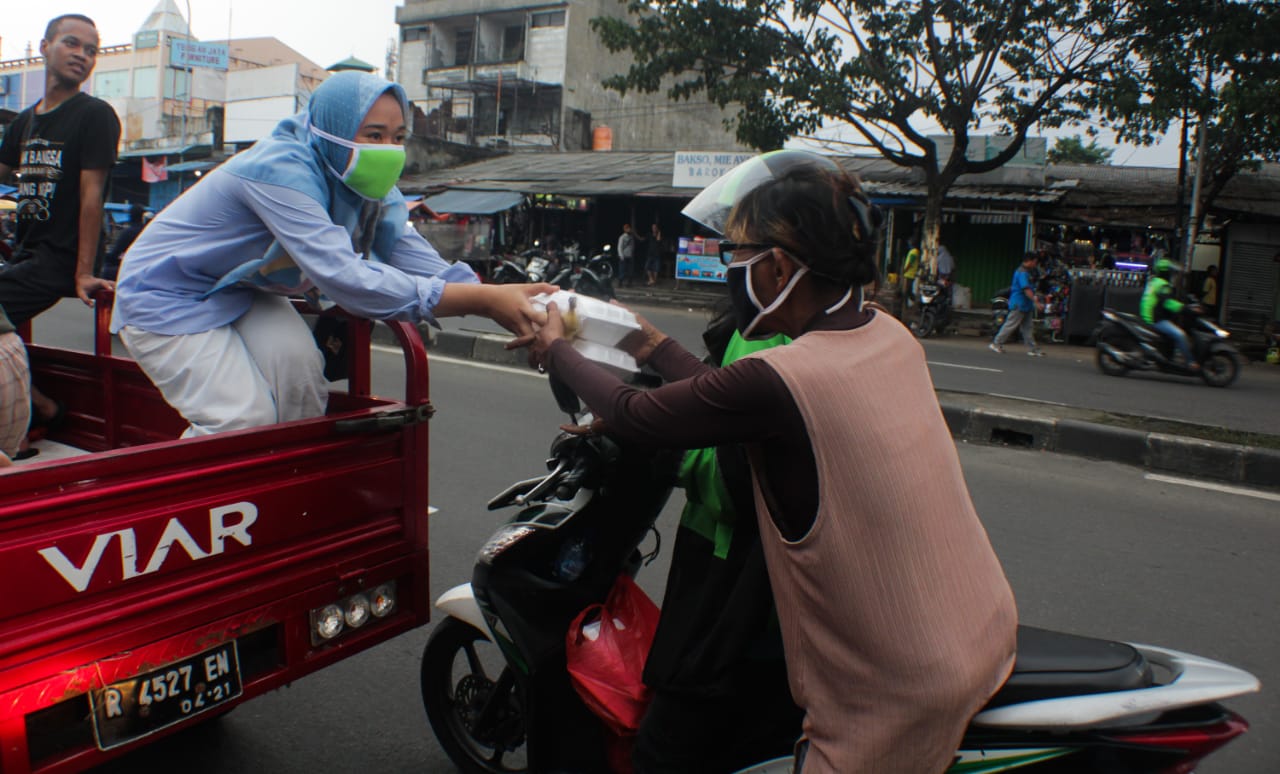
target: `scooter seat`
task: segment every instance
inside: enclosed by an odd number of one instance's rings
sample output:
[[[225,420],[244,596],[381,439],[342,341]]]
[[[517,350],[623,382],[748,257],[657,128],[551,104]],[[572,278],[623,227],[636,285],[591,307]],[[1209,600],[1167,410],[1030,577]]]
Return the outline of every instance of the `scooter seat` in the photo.
[[[988,708],[1036,700],[1093,693],[1104,693],[1148,687],[1153,683],[1152,670],[1145,656],[1128,644],[1019,625],[1017,633],[1017,651],[1015,665],[1011,676],[988,704]]]
[[[1164,334],[1145,322],[1140,316],[1132,314],[1117,312],[1114,310],[1107,310],[1112,312],[1129,324],[1136,335],[1149,342],[1158,344],[1165,339]]]

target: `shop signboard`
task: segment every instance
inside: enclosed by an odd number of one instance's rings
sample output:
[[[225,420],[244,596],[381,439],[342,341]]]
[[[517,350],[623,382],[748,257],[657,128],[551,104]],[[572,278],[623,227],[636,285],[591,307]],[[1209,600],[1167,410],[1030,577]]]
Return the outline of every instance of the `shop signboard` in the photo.
[[[169,66],[188,68],[200,67],[224,71],[228,69],[229,49],[226,44],[205,43],[179,39],[172,39],[171,44]]]
[[[704,188],[737,165],[752,158],[756,154],[735,152],[705,152],[677,151],[675,155],[672,188]]]
[[[698,237],[679,237],[676,259],[676,279],[720,283],[725,282],[725,267],[720,260],[719,239]]]

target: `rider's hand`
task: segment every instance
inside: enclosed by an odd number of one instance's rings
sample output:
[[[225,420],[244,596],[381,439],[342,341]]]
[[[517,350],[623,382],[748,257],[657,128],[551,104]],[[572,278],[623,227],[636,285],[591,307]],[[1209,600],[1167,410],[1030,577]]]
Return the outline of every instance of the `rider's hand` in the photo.
[[[639,331],[634,331],[626,335],[618,344],[618,348],[630,355],[641,365],[647,362],[658,345],[669,338],[644,318],[636,313],[635,318],[641,327]]]
[[[561,425],[559,429],[568,434],[578,436],[598,435],[605,432],[606,426],[602,419],[596,418],[590,424],[584,425]]]
[[[114,290],[114,283],[108,280],[96,277],[91,274],[78,274],[75,279],[77,297],[88,306],[94,307],[93,294],[99,290]]]
[[[566,338],[564,321],[555,302],[547,304],[545,322],[534,332],[518,337],[506,345],[508,349],[524,347],[529,347],[529,363],[531,367],[542,369],[545,363],[546,354],[555,341]]]

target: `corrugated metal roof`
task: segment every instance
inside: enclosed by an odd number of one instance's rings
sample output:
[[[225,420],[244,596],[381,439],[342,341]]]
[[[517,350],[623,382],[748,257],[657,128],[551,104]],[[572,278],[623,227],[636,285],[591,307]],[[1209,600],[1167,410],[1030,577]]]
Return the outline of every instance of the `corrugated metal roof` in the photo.
[[[646,196],[691,198],[698,189],[673,187],[674,151],[628,152],[586,152],[513,154],[402,178],[400,188],[406,192],[431,192],[453,187],[475,190],[498,190],[578,196]],[[1146,222],[1172,220],[1177,184],[1177,170],[1168,168],[1091,165],[1049,165],[1045,168],[1005,167],[985,174],[964,176],[948,192],[949,201],[1019,203],[1048,206],[1058,215],[1110,215]],[[1232,180],[1212,207],[1217,212],[1241,212],[1280,217],[1280,165],[1266,165],[1258,172],[1243,173]],[[871,194],[881,197],[924,199],[927,191],[922,170],[898,166],[881,157],[854,156],[837,158],[845,168],[858,174]]]

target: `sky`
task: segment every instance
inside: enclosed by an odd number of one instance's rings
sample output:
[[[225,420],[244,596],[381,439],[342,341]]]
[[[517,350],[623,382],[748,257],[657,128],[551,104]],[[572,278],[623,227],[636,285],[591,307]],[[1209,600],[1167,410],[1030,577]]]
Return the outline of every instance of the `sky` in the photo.
[[[383,70],[389,40],[399,37],[394,13],[402,0],[175,0],[175,5],[185,17],[189,11],[193,35],[199,40],[223,40],[229,38],[276,37],[323,68],[353,55]],[[21,0],[0,0],[0,60],[23,58],[28,42],[36,56],[47,21],[63,13],[80,13],[94,19],[103,46],[131,43],[134,34],[157,5],[159,0],[95,0],[28,2]]]
[[[353,55],[379,68],[384,68],[388,43],[399,36],[394,13],[404,0],[174,0],[184,17],[189,7],[193,34],[199,40],[223,40],[229,38],[276,37],[324,68]],[[80,13],[95,19],[102,46],[129,43],[159,0],[54,0],[38,3],[21,0],[0,0],[0,60],[22,58],[29,42],[35,55],[48,20],[62,13]],[[1177,138],[1168,138],[1155,147],[1116,146],[1112,164],[1176,167]],[[1050,133],[1050,148],[1055,136],[1086,135],[1086,127],[1070,127]],[[1111,135],[1103,129],[1097,141],[1102,145],[1115,146]]]

